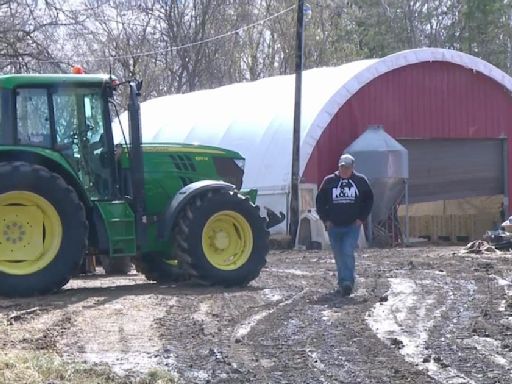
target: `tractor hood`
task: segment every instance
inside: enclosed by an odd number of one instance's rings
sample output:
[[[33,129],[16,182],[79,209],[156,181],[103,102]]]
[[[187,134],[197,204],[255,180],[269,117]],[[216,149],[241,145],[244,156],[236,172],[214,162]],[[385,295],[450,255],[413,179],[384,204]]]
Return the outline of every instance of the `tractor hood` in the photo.
[[[244,172],[245,159],[237,152],[217,147],[189,144],[171,143],[146,143],[142,145],[142,149],[146,178],[160,179],[161,184],[168,184],[172,179],[177,187],[165,188],[170,191],[187,185],[193,182],[206,179],[213,180],[221,180],[234,185],[237,189],[241,189]],[[125,146],[121,146],[122,152],[120,157],[121,165],[124,169],[129,167],[129,156]]]
[[[142,146],[144,152],[181,153],[185,153],[204,154],[211,155],[217,157],[226,157],[234,159],[244,159],[239,152],[217,147],[194,144],[174,143],[144,143]]]

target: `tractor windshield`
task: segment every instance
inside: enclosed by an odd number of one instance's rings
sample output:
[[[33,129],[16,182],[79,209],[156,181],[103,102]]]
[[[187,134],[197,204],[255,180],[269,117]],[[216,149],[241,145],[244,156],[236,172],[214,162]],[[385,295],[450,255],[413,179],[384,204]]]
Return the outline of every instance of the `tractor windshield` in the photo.
[[[63,154],[77,171],[86,189],[91,197],[106,198],[112,196],[113,186],[113,168],[111,162],[113,158],[113,149],[109,144],[108,135],[111,133],[104,130],[109,124],[106,100],[101,89],[93,88],[83,88],[66,87],[57,89],[37,88],[21,88],[16,91],[16,114],[18,143],[22,145],[32,145],[52,148]]]

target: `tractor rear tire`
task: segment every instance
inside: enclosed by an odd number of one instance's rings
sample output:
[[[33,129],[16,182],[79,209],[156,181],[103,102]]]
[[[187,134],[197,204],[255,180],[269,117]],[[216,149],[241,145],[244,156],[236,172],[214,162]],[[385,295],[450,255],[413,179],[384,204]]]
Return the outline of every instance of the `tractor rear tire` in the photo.
[[[1,162],[0,170],[0,253],[0,295],[10,297],[31,296],[53,292],[63,287],[78,270],[87,248],[88,225],[86,219],[85,210],[74,189],[67,184],[62,177],[41,166],[22,162]]]
[[[106,275],[128,275],[132,268],[132,262],[130,257],[124,256],[114,257],[110,257],[107,255],[100,255],[100,259],[101,263]]]
[[[269,233],[266,227],[267,220],[260,216],[259,208],[253,205],[247,197],[242,196],[235,191],[212,191],[195,198],[187,204],[180,214],[175,229],[176,254],[184,269],[203,283],[228,287],[235,286],[244,286],[259,276],[261,269],[266,265],[266,256],[269,250]]]
[[[135,265],[136,271],[144,275],[147,280],[154,281],[160,283],[173,283],[186,281],[190,279],[189,274],[182,268],[178,265],[173,265],[166,261],[160,253],[145,253],[135,258]]]

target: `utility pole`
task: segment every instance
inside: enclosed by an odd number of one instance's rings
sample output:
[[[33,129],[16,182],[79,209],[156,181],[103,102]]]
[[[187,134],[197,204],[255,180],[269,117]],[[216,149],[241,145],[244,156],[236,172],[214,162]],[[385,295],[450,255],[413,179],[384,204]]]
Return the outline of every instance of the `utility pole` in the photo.
[[[292,240],[294,246],[299,222],[299,183],[300,141],[301,111],[302,78],[303,62],[303,47],[304,13],[304,0],[298,0],[296,26],[296,39],[295,62],[295,91],[294,114],[293,134],[292,145],[292,158],[291,181],[290,211],[289,234]]]

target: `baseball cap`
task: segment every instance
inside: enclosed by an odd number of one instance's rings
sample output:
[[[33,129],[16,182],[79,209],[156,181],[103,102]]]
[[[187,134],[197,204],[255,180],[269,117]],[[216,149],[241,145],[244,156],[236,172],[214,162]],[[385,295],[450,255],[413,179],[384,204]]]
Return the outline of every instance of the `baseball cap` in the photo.
[[[343,165],[348,166],[353,166],[353,165],[355,161],[354,157],[349,154],[344,154],[340,156],[338,163],[339,166]]]

